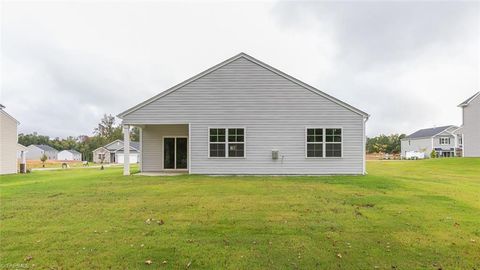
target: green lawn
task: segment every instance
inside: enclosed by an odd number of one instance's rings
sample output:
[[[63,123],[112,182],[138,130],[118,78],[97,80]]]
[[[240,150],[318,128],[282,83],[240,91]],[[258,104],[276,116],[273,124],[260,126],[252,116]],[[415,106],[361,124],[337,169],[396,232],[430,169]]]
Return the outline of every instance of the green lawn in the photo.
[[[37,269],[187,269],[441,269],[480,269],[480,159],[461,159],[453,158],[418,161],[373,161],[368,163],[369,176],[301,177],[260,177],[230,176],[214,177],[191,175],[168,177],[121,176],[122,168],[90,169],[74,169],[63,171],[39,171],[26,175],[2,176],[0,180],[0,269],[27,267]],[[152,260],[152,265],[146,265],[145,260]]]

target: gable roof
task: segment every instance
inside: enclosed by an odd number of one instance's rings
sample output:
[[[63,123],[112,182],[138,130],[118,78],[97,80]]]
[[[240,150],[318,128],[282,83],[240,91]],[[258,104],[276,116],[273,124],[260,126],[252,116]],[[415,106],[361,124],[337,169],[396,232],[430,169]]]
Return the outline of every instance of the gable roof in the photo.
[[[469,103],[479,96],[480,96],[480,91],[476,93],[472,96],[457,106],[460,107],[464,107],[469,105]]]
[[[68,150],[64,150],[60,152],[66,151],[71,153],[74,154],[78,155],[79,153],[81,156],[81,153],[73,149],[66,149]]]
[[[244,58],[258,65],[263,67],[280,76],[302,87],[339,105],[368,119],[369,114],[358,109],[319,90],[285,73],[242,52],[200,73],[176,85],[129,109],[117,115],[117,117],[121,118],[163,97],[181,88],[226,65],[240,58]]]
[[[110,151],[115,151],[123,147],[123,143],[124,144],[122,140],[118,139],[116,140],[115,140],[111,142],[106,145],[102,146],[106,149]],[[121,144],[118,146],[114,145],[117,143]]]
[[[1,104],[0,105],[0,112],[6,116],[10,118],[17,123],[18,126],[20,123],[19,121],[14,118],[14,117],[9,114],[4,110],[5,108],[5,106]]]
[[[433,128],[421,129],[405,137],[405,139],[424,138],[428,137],[432,137],[441,133],[452,127],[456,127],[452,125],[448,125],[448,126],[435,127]]]
[[[135,150],[139,152],[140,150],[140,143],[138,142],[131,141],[130,144],[130,150]],[[124,147],[122,147],[117,150],[118,151],[123,151],[124,149]]]
[[[42,144],[38,145],[33,145],[39,148],[44,151],[54,151],[58,152],[59,151],[54,148],[48,145]]]

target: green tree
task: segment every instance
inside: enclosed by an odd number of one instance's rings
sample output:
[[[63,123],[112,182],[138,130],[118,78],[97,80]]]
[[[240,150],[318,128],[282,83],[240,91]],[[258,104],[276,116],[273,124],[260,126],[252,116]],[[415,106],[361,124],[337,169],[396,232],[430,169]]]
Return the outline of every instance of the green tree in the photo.
[[[382,134],[372,138],[367,138],[366,149],[367,153],[382,153],[395,154],[400,153],[401,149],[401,140],[407,136],[404,134],[396,134],[386,135]]]
[[[43,154],[40,159],[40,160],[42,163],[42,167],[45,167],[45,162],[47,161],[48,157],[44,154]]]

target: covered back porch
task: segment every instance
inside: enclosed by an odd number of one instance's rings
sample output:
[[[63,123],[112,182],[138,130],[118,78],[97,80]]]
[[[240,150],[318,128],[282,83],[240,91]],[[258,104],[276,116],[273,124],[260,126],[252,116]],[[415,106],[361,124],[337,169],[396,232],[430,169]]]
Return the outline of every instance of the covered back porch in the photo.
[[[189,138],[190,130],[190,124],[155,124],[149,125],[144,124],[140,125],[123,125],[125,149],[129,149],[130,141],[130,127],[135,126],[140,129],[140,156],[139,160],[140,170],[143,173],[188,173],[190,170],[190,142]],[[130,165],[128,161],[124,162],[124,175],[130,175]],[[129,155],[125,153],[126,160]]]

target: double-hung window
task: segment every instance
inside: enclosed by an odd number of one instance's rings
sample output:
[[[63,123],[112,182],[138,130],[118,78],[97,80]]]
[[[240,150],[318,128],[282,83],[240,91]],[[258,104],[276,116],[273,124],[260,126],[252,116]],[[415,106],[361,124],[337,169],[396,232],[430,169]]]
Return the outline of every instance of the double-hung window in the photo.
[[[307,128],[306,137],[306,158],[327,157],[342,157],[342,128]]]
[[[324,130],[321,128],[313,128],[311,129],[307,129],[307,157],[323,157],[323,145],[324,147],[323,132]]]
[[[245,128],[209,128],[209,157],[245,157]]]
[[[439,139],[440,145],[446,145],[450,144],[450,138],[448,137],[440,137]]]
[[[210,157],[225,157],[226,155],[226,150],[225,152],[226,144],[226,133],[225,129],[217,128],[213,128],[209,130],[209,151]]]
[[[342,130],[338,128],[334,128],[332,129],[327,128],[325,131],[326,142],[325,144],[326,148],[325,151],[326,157],[341,157],[342,155]]]

